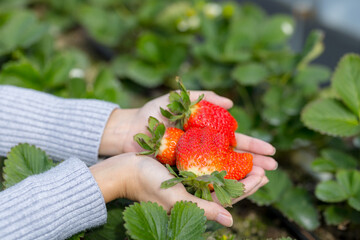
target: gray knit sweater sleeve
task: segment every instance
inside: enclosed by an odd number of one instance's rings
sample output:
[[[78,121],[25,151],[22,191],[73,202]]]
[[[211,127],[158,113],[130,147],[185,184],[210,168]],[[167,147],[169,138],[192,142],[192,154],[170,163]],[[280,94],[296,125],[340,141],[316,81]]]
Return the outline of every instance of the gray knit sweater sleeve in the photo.
[[[88,228],[100,225],[105,223],[107,216],[105,203],[100,190],[89,170],[83,162],[76,158],[72,158],[65,161],[57,166],[42,174],[31,176],[19,183],[1,192],[0,193],[0,239],[7,240],[63,239],[67,238],[78,232]]]
[[[75,156],[82,160],[89,166],[97,162],[98,158],[98,150],[103,131],[110,114],[118,105],[98,100],[80,99],[65,99],[53,96],[42,92],[5,85],[0,87],[0,156],[4,156],[14,145],[24,142],[35,145],[43,149],[55,160],[64,160],[71,156]]]

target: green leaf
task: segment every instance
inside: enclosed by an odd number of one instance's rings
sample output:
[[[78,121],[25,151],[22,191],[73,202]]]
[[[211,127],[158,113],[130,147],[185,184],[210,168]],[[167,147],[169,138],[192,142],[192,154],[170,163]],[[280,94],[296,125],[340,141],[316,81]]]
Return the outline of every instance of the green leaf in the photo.
[[[135,21],[134,17],[128,16],[127,17],[123,16],[121,11],[117,11],[116,9],[106,9],[88,5],[89,4],[84,4],[81,8],[77,9],[77,15],[82,25],[86,28],[90,35],[98,41],[109,46],[114,46],[120,42],[120,39],[125,36],[126,33],[135,26]]]
[[[80,240],[84,237],[85,233],[86,232],[81,232],[79,233],[78,233],[69,238],[66,239],[68,240]]]
[[[98,99],[100,99],[116,103],[121,103],[125,101],[122,101],[124,97],[124,91],[120,82],[115,76],[112,70],[106,67],[102,67],[98,73],[95,79],[93,87],[94,89],[94,96]]]
[[[257,63],[249,63],[245,65],[239,65],[235,67],[231,74],[233,78],[237,81],[242,85],[248,86],[252,86],[256,85],[260,83],[266,79],[268,75],[268,72],[265,66],[262,65]]]
[[[9,62],[3,65],[2,71],[0,73],[0,84],[9,84],[21,87],[30,88],[38,90],[43,90],[42,79],[38,70],[30,63],[26,61],[22,61],[18,62]]]
[[[139,56],[140,57],[148,61],[156,63],[157,62],[161,62],[161,51],[162,53],[161,44],[161,39],[154,34],[150,33],[146,33],[139,37],[139,38],[137,42],[136,50]]]
[[[0,27],[0,56],[11,52],[20,47],[25,48],[29,47],[40,39],[46,32],[48,27],[43,23],[39,23],[34,13],[26,11],[15,11],[7,14],[7,20]]]
[[[163,83],[163,79],[166,73],[165,69],[157,67],[157,66],[144,63],[144,62],[137,60],[133,60],[129,63],[128,64],[128,68],[126,73],[127,77],[128,77],[135,82],[145,87],[149,87],[151,88],[156,87],[162,84]]]
[[[347,199],[348,197],[347,193],[346,192],[342,186],[337,182],[332,180],[328,180],[330,181],[326,181],[319,183],[316,187],[315,194],[317,198],[325,202],[333,203],[336,202],[341,202]]]
[[[323,149],[321,152],[321,157],[330,161],[335,164],[337,170],[338,169],[352,169],[356,168],[358,164],[356,159],[350,155],[341,151],[333,149]]]
[[[349,206],[350,206],[355,209],[355,210],[360,211],[360,192],[357,193],[357,194],[349,198],[348,201]]]
[[[232,201],[230,194],[223,188],[217,185],[214,185],[214,190],[217,198],[221,204],[221,205],[225,207],[232,206]]]
[[[237,128],[236,132],[247,134],[249,133],[252,127],[253,123],[252,119],[249,115],[244,109],[237,106],[233,106],[229,111],[229,112],[236,120],[238,124],[238,128]]]
[[[339,170],[336,175],[336,178],[339,183],[347,194],[349,196],[353,196],[357,194],[358,192],[360,195],[360,172],[356,170]]]
[[[311,166],[314,171],[321,172],[335,172],[337,169],[337,167],[335,163],[329,160],[322,158],[316,158],[311,164]]]
[[[151,138],[145,134],[141,133],[139,133],[134,136],[134,141],[138,143],[143,149],[151,151],[149,153],[149,154],[153,153],[154,148],[154,144],[152,143],[151,142]]]
[[[323,40],[324,38],[324,34],[322,31],[318,30],[313,30],[309,35],[307,39],[303,50],[299,56],[298,60],[297,69],[301,69],[305,68],[308,64],[310,62],[316,58],[323,52],[324,48]]]
[[[201,235],[205,232],[206,226],[205,228],[206,218],[204,215],[204,210],[199,208],[195,203],[187,202],[181,202],[176,203],[171,211],[170,221],[169,222],[168,239],[175,240],[186,240],[191,239],[198,240],[203,239]]]
[[[68,83],[68,87],[69,95],[71,98],[84,98],[86,95],[86,83],[84,79],[80,78],[71,78]]]
[[[304,124],[309,128],[322,133],[334,136],[350,136],[357,135],[360,131],[359,121],[357,117],[337,101],[332,99],[321,99],[312,102],[305,107],[302,113],[301,118]]]
[[[303,89],[303,93],[309,96],[310,95],[314,94],[317,92],[319,88],[319,84],[324,82],[330,78],[331,73],[330,69],[324,66],[320,65],[311,65],[309,66],[298,71],[298,72],[295,77],[294,82]]]
[[[303,227],[308,230],[313,230],[320,226],[319,217],[316,209],[314,205],[310,200],[310,196],[308,192],[304,189],[298,188],[292,188],[284,193],[284,194],[275,205],[283,214]]]
[[[287,191],[292,188],[292,183],[289,177],[284,171],[280,170],[275,170],[277,171],[270,171],[266,172],[266,176],[268,177],[269,181],[269,183],[265,185],[265,186],[261,188],[254,194],[249,197],[249,199],[253,201],[257,204],[261,206],[265,205],[269,205],[280,200],[283,196],[286,191]]]
[[[54,164],[51,159],[49,159],[45,152],[38,148],[32,145],[26,144],[19,144],[11,149],[7,156],[7,158],[4,163],[5,165],[3,172],[4,180],[4,187],[8,188],[23,180],[29,176],[47,171],[54,166]]]
[[[293,34],[294,30],[294,21],[292,17],[285,15],[275,15],[263,23],[261,27],[260,38],[261,43],[267,45],[277,45],[285,43],[286,40]]]
[[[149,130],[152,134],[154,132],[156,128],[160,123],[155,117],[150,116],[148,119],[148,124]]]
[[[349,219],[349,213],[346,208],[341,207],[332,205],[328,206],[327,206],[324,212],[325,222],[326,220],[327,225],[337,225],[342,223]]]
[[[141,202],[141,204],[137,203],[129,207],[127,207],[123,213],[124,214],[125,226],[129,235],[136,240],[167,240],[167,233],[168,219],[166,211],[160,206],[156,203],[146,202]]]
[[[360,56],[355,54],[346,54],[340,61],[333,76],[332,81],[332,86],[340,96],[341,98],[351,111],[358,117],[360,117]]]
[[[166,189],[174,186],[179,183],[180,183],[185,179],[183,178],[174,178],[167,180],[163,182],[162,182],[160,187],[164,189]]]
[[[126,237],[124,225],[123,213],[123,209],[118,207],[112,207],[114,208],[109,207],[109,204],[107,204],[107,220],[105,224],[99,227],[86,232],[85,240],[96,240],[101,239],[112,240],[125,239]]]

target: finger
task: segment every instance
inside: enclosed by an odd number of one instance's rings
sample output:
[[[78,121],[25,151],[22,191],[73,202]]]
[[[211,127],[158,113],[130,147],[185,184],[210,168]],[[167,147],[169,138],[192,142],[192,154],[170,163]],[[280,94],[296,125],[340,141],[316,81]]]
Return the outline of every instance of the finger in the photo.
[[[197,206],[205,211],[205,215],[209,221],[210,220],[216,221],[224,226],[229,227],[231,227],[233,223],[233,220],[231,215],[225,208],[218,204],[214,202],[207,201],[196,197],[195,196],[188,193],[179,198],[182,198],[177,200],[184,200],[193,202],[197,204]]]
[[[248,136],[243,134],[237,133],[235,133],[237,144],[236,148],[239,150],[242,150],[258,154],[265,155],[274,155],[276,150],[272,145],[266,142],[259,139]]]
[[[225,97],[220,96],[215,93],[211,91],[191,91],[190,93],[190,97],[191,101],[193,101],[197,100],[200,95],[204,94],[204,100],[205,100],[219,106],[224,108],[227,109],[231,108],[233,106],[233,102],[229,99]]]
[[[257,185],[253,188],[247,192],[242,196],[239,198],[233,200],[232,203],[234,204],[239,201],[245,198],[250,196],[255,193],[255,192],[259,190],[259,188],[260,188],[265,185],[270,181],[268,179],[265,175],[265,178],[264,176],[258,185]]]
[[[278,164],[276,160],[275,160],[271,157],[269,157],[261,155],[253,154],[253,165],[256,166],[260,167],[266,170],[276,170],[278,166]]]
[[[266,178],[261,176],[255,175],[251,175],[239,181],[240,182],[244,184],[244,186],[245,190],[243,195],[238,198],[233,199],[233,203],[235,203],[247,197],[249,193],[253,192],[254,189],[258,190],[256,189],[260,188],[258,187],[261,183],[263,178]]]
[[[252,170],[247,174],[247,177],[254,175],[261,176],[259,177],[263,177],[265,176],[265,172],[263,168],[257,166],[253,166]]]

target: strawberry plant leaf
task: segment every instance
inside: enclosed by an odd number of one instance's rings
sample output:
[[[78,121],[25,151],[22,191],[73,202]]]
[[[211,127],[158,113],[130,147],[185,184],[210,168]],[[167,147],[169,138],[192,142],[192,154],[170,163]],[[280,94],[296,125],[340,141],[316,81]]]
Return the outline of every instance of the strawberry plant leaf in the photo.
[[[167,180],[161,183],[161,188],[166,189],[174,186],[179,183],[180,183],[185,179],[181,178],[174,178]]]
[[[48,170],[55,165],[45,152],[38,148],[32,145],[26,144],[19,144],[11,149],[7,156],[7,158],[4,162],[3,176],[4,178],[4,185],[7,189],[12,186],[21,181],[29,176],[47,171]]]
[[[148,120],[148,127],[150,132],[153,133],[156,127],[159,123],[159,121],[155,118],[150,116]]]
[[[360,172],[356,170],[339,170],[336,175],[336,178],[339,183],[345,191],[346,192],[348,196],[354,196],[359,193],[360,193]]]
[[[331,73],[330,69],[324,66],[320,65],[311,65],[303,69],[299,70],[295,77],[294,81],[296,85],[300,86],[303,90],[302,89],[302,93],[308,95],[306,96],[310,96],[318,91],[319,87],[319,84],[324,82],[330,78]]]
[[[242,183],[232,179],[225,179],[225,184],[223,188],[228,192],[231,198],[235,198],[239,197],[244,194],[244,189],[245,191],[244,185]]]
[[[192,179],[196,178],[196,174],[192,172],[188,171],[180,171],[179,174],[184,177],[190,178],[194,178]]]
[[[323,52],[324,48],[323,40],[324,38],[324,32],[320,30],[315,30],[311,32],[306,40],[305,45],[303,50],[299,56],[297,62],[297,69],[301,69],[305,68],[308,64],[310,62],[316,58]]]
[[[85,232],[81,232],[79,233],[78,233],[74,235],[69,238],[66,239],[68,240],[79,240],[83,239],[83,238],[85,234]]]
[[[348,108],[358,117],[360,117],[360,56],[355,54],[346,54],[340,61],[333,76],[332,81],[332,86],[336,91],[339,95]]]
[[[168,164],[166,164],[166,168],[168,169],[170,173],[176,177],[178,177],[178,176],[175,172],[173,168]]]
[[[134,203],[134,205],[125,208],[124,215],[125,224],[124,225],[128,233],[133,239],[138,240],[167,240],[167,233],[168,219],[166,211],[160,206],[156,203],[146,202]]]
[[[216,196],[219,201],[221,205],[225,207],[232,206],[232,199],[230,194],[223,188],[215,184],[214,185],[214,189]]]
[[[310,200],[310,196],[308,192],[304,189],[296,187],[289,190],[284,193],[277,203],[275,203],[275,207],[279,209],[283,214],[303,227],[308,230],[314,230],[320,225],[318,212],[317,211],[313,204]]]
[[[123,212],[124,209],[107,204],[107,222],[103,225],[86,232],[86,236],[85,239],[88,240],[94,240],[103,239],[110,240],[125,239],[126,237],[124,225]]]
[[[173,91],[171,93],[170,91],[169,98],[169,102],[175,102],[173,101],[181,102],[182,100],[181,101],[182,96],[179,96],[181,95],[177,92]]]
[[[161,114],[165,117],[169,119],[173,116],[171,113],[172,112],[168,112],[170,111],[164,109],[160,107]]]
[[[199,208],[195,203],[181,201],[176,203],[172,209],[170,217],[168,233],[168,239],[175,240],[186,240],[190,239],[197,240],[203,239],[202,235],[205,231],[206,227],[205,225],[206,221],[206,217],[204,215],[204,210]]]
[[[155,135],[155,139],[160,140],[161,140],[165,133],[166,129],[164,124],[162,123],[157,125],[154,133]]]
[[[11,52],[20,47],[25,48],[29,47],[36,42],[47,32],[48,26],[43,23],[39,23],[34,13],[27,11],[15,11],[6,13],[7,16],[4,18],[5,22],[3,20],[0,24],[0,56]],[[1,15],[5,15],[2,12]]]
[[[280,200],[285,192],[292,188],[292,183],[289,177],[284,171],[280,170],[275,170],[277,171],[267,171],[266,174],[269,180],[269,183],[265,185],[265,186],[261,188],[254,194],[250,196],[249,197],[250,200],[256,203],[261,206],[265,205],[269,205],[276,202]]]
[[[329,160],[322,158],[316,158],[311,164],[312,171],[313,170],[317,172],[336,172],[337,168],[336,164],[333,162]]]
[[[249,63],[245,65],[243,65],[243,64],[236,67],[234,69],[231,74],[233,78],[237,81],[242,85],[247,86],[252,86],[256,85],[260,83],[266,79],[268,75],[268,72],[265,66],[257,63]]]
[[[319,183],[316,187],[315,194],[317,198],[325,202],[333,203],[337,202],[341,202],[347,199],[348,197],[347,193],[346,192],[342,186],[337,182],[332,180],[328,180],[330,181],[326,181]]]
[[[358,164],[356,159],[352,156],[344,152],[338,150],[332,149],[323,149],[321,152],[321,156],[325,159],[332,161],[336,166],[336,168],[341,169],[352,169],[356,168]]]
[[[323,214],[327,225],[337,225],[342,223],[349,219],[349,213],[348,209],[343,207],[332,205],[331,205],[327,207],[326,208]]]
[[[153,144],[151,142],[151,138],[145,134],[141,133],[139,133],[134,136],[134,141],[136,141],[143,149],[151,151],[154,149]]]
[[[167,106],[172,113],[177,114],[181,114],[185,112],[185,109],[181,102],[171,102],[171,103],[167,105]]]
[[[0,74],[0,84],[9,84],[22,87],[30,88],[38,90],[41,90],[41,86],[42,80],[40,73],[30,62],[23,60],[25,61],[14,62],[10,62],[2,66],[2,70]]]
[[[322,99],[309,103],[304,109],[302,113],[301,118],[304,124],[309,128],[322,133],[335,136],[352,136],[356,135],[360,133],[360,128],[359,121],[356,115],[355,115],[347,109],[337,101],[332,99]]]

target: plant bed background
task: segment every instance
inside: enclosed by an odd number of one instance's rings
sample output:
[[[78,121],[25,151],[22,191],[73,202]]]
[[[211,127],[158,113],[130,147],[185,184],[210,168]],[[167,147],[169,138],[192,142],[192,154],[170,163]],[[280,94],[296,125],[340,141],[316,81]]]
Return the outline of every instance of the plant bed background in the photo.
[[[150,99],[162,95],[175,88],[174,76],[180,76],[188,89],[207,89],[234,100],[234,108],[230,111],[239,123],[238,131],[270,142],[278,149],[275,157],[279,162],[279,170],[269,174],[270,183],[247,200],[237,204],[232,211],[235,220],[233,228],[217,230],[212,237],[220,240],[223,232],[238,239],[248,238],[253,239],[277,238],[287,236],[298,239],[357,239],[360,220],[360,187],[355,184],[360,181],[359,162],[360,156],[359,103],[355,101],[360,95],[360,59],[358,55],[349,55],[339,60],[347,52],[359,52],[359,45],[354,38],[342,37],[347,43],[340,46],[333,40],[342,36],[340,32],[327,29],[311,18],[300,19],[287,14],[288,8],[278,4],[272,4],[256,1],[265,7],[271,14],[253,3],[222,1],[189,1],[83,0],[2,0],[0,7],[0,84],[10,84],[45,91],[62,97],[81,98],[95,98],[115,102],[124,108],[141,106]],[[122,204],[117,202],[109,206],[110,218],[114,217],[116,224],[106,230],[112,236],[125,237],[122,218],[116,216],[122,212]],[[84,239],[102,239],[95,231],[85,233]],[[298,29],[305,25],[304,31]]]

